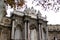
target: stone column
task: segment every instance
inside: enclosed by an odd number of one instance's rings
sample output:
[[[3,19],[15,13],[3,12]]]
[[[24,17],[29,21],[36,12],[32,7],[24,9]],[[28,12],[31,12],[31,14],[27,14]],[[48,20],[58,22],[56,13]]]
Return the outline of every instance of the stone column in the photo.
[[[48,28],[46,24],[46,33],[47,37],[46,35],[46,40],[48,40],[49,36],[48,38]]]
[[[39,24],[39,40],[41,40],[41,24]]]
[[[15,34],[14,29],[15,25],[15,21],[13,19],[12,26],[12,33],[11,37],[12,35],[11,39],[14,39],[15,35],[13,34]]]
[[[30,40],[30,32],[29,23],[27,19],[25,22],[25,40]]]
[[[28,24],[28,40],[30,40],[30,32],[29,21]]]
[[[29,22],[25,21],[25,40],[28,40],[28,23]]]
[[[42,35],[41,33],[42,37],[42,40],[43,40],[44,35],[43,32],[43,25],[41,25],[41,29]]]
[[[26,26],[27,26],[25,21],[25,40],[27,40],[26,35]]]

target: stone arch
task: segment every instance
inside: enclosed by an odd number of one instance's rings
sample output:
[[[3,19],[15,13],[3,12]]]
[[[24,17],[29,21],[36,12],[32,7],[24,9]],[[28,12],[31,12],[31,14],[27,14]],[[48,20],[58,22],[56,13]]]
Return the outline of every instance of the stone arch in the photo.
[[[35,29],[37,28],[35,24],[31,24],[30,26],[30,30]]]
[[[16,28],[19,28],[22,32],[23,28],[21,24],[17,24]]]
[[[35,25],[36,24],[32,24],[30,27],[30,39],[33,40],[37,40],[37,29]]]
[[[15,29],[15,40],[22,40],[22,33],[23,29],[21,25],[19,24],[18,24]]]
[[[42,38],[44,39],[42,40],[46,40],[46,32],[45,28],[42,28],[42,33],[43,31],[42,35],[43,34]]]

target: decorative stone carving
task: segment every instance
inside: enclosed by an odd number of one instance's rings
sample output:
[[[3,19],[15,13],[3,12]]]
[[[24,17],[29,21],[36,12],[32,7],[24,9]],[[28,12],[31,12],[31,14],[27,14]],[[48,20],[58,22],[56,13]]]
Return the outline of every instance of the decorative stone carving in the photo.
[[[48,25],[48,30],[49,28],[48,33],[49,33],[48,36],[49,37],[48,40],[59,40],[60,38],[60,25]]]
[[[7,25],[11,24],[11,19],[4,17],[2,22],[3,24],[7,24]]]

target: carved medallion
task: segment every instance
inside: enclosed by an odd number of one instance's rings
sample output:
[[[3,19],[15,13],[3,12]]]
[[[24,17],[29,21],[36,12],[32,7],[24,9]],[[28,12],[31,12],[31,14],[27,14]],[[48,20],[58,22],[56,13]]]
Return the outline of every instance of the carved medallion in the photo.
[[[6,24],[10,24],[11,23],[11,19],[7,18],[3,18],[3,23]]]

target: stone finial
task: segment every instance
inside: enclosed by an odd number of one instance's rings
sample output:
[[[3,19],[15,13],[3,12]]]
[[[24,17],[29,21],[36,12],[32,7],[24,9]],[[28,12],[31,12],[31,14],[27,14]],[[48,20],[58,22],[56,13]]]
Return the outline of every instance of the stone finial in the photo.
[[[41,15],[40,11],[37,12],[39,13],[37,13],[39,18],[41,18],[42,13]]]
[[[46,14],[45,17],[42,19],[46,20],[47,18]]]
[[[25,7],[24,13],[26,13],[27,8],[27,4]]]
[[[32,13],[34,10],[34,8],[32,6],[31,9]]]
[[[31,8],[27,8],[27,4],[26,7],[24,11],[25,15],[29,15],[30,9]]]
[[[32,6],[31,9],[34,9]]]
[[[26,7],[27,9],[27,4]]]
[[[42,15],[39,10],[38,13],[40,15]]]
[[[47,18],[46,14],[45,16],[45,20]]]
[[[35,11],[36,13],[36,10]]]

